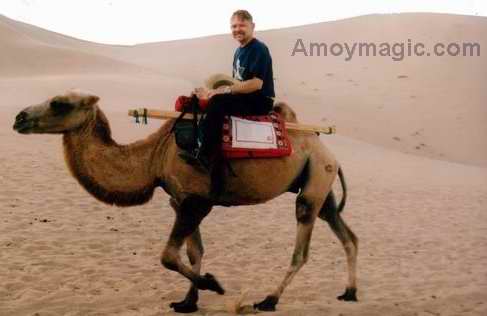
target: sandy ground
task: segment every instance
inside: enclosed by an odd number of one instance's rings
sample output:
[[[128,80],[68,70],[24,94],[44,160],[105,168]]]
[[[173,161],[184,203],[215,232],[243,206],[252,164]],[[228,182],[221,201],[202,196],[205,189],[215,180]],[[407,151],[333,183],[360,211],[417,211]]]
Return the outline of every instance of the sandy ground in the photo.
[[[309,261],[283,295],[274,315],[487,315],[487,175],[485,89],[480,87],[487,77],[486,59],[448,59],[422,64],[416,59],[395,65],[388,61],[361,59],[349,64],[335,60],[322,59],[319,67],[311,67],[317,60],[291,59],[280,49],[296,36],[327,34],[339,28],[347,39],[358,29],[375,34],[375,27],[393,24],[383,36],[390,38],[405,25],[416,25],[407,31],[419,37],[437,36],[471,39],[487,38],[487,19],[466,16],[393,15],[368,17],[261,33],[274,46],[279,98],[290,101],[304,122],[338,125],[339,135],[322,137],[322,141],[335,153],[343,167],[349,188],[349,197],[344,217],[360,239],[358,303],[341,303],[334,298],[345,288],[346,262],[342,248],[325,223],[318,222],[314,232]],[[217,37],[125,47],[99,45],[68,38],[0,17],[0,40],[6,47],[0,58],[0,184],[0,315],[172,315],[169,303],[185,296],[189,284],[182,277],[161,267],[159,257],[174,219],[166,194],[159,190],[147,205],[130,208],[108,207],[89,196],[70,175],[64,164],[60,135],[18,135],[11,128],[16,113],[26,106],[40,102],[71,87],[92,91],[101,96],[100,104],[110,120],[114,138],[123,144],[144,137],[159,127],[161,121],[151,121],[148,126],[135,125],[126,115],[126,109],[142,106],[168,108],[176,95],[187,93],[209,69],[225,70],[221,59],[232,55],[234,43],[223,37]],[[202,271],[215,274],[228,292],[224,296],[203,292],[200,296],[198,315],[227,315],[226,305],[236,300],[242,291],[249,291],[244,303],[260,301],[280,282],[289,264],[295,236],[294,195],[286,194],[264,205],[228,208],[216,207],[201,226],[206,249]],[[181,64],[185,54],[175,54],[182,47],[191,55],[202,46],[220,43],[230,51],[216,54],[203,66],[189,69]],[[433,25],[427,33],[419,24],[427,22]],[[291,76],[293,69],[300,72],[302,79]],[[166,59],[168,55],[175,59],[171,66]],[[409,78],[396,78],[399,73]]]

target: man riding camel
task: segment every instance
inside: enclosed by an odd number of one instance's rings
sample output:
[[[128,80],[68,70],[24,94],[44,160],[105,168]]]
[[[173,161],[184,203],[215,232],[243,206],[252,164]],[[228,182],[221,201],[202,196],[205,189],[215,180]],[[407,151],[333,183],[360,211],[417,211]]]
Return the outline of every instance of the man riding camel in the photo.
[[[225,115],[267,115],[272,109],[275,95],[273,79],[272,60],[269,50],[265,44],[253,36],[255,26],[251,14],[245,10],[238,10],[231,15],[231,29],[233,37],[240,45],[235,52],[233,62],[233,70],[232,75],[236,82],[231,86],[222,86],[216,89],[208,90],[204,88],[197,88],[193,93],[197,95],[199,99],[209,99],[205,117],[200,125],[202,132],[202,142],[200,146],[194,153],[184,152],[180,153],[180,157],[190,164],[203,166],[207,171],[210,166],[210,161],[214,161],[212,155],[221,155],[222,127]]]

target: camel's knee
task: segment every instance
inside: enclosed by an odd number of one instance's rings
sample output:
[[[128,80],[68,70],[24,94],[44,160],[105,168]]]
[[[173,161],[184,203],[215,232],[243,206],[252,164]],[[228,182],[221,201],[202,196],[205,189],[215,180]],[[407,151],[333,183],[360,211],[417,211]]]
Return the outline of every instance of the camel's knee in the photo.
[[[295,270],[298,270],[308,262],[309,255],[308,257],[308,251],[301,251],[297,253],[294,253],[293,255],[291,265]]]
[[[306,256],[306,258],[302,256],[301,257],[295,258],[293,257],[291,265],[292,272],[293,271],[297,272],[298,271],[307,263],[308,259]]]
[[[313,221],[316,216],[316,212],[313,207],[312,203],[302,195],[299,195],[296,200],[296,218],[299,223],[305,224],[309,224]]]
[[[357,247],[355,245],[352,241],[349,241],[345,243],[344,242],[343,247],[347,253],[353,254],[357,251]]]
[[[162,253],[160,261],[162,265],[167,269],[173,271],[178,271],[178,261],[177,256],[172,253],[172,252],[166,250]]]

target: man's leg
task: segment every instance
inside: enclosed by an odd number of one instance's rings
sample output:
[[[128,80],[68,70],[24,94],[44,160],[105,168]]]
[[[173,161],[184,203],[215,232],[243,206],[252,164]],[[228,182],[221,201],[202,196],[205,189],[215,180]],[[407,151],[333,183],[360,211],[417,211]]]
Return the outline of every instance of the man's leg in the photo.
[[[266,115],[272,108],[272,100],[267,98],[250,94],[220,94],[213,96],[210,100],[206,112],[206,116],[200,124],[202,135],[202,143],[196,157],[185,152],[181,157],[190,163],[202,165],[209,170],[210,160],[215,161],[221,156],[222,128],[225,115]]]
[[[201,125],[203,136],[201,152],[208,157],[218,149],[221,147],[222,133],[222,128],[225,115],[266,115],[272,108],[272,100],[265,97],[253,94],[220,94],[211,98],[207,110],[207,115]]]
[[[224,94],[220,94],[212,97],[209,102],[207,109],[205,118],[200,125],[202,129],[203,138],[200,153],[208,157],[209,157],[221,148],[222,132],[222,128],[225,115],[229,115],[244,112],[246,106],[245,99],[242,95]]]
[[[206,115],[199,125],[202,135],[202,143],[196,155],[185,152],[180,153],[180,157],[190,164],[203,166],[208,172],[210,168],[210,162],[215,154],[220,154],[217,150],[221,147],[222,127],[225,115],[238,111],[243,106],[242,99],[239,95],[225,94],[220,94],[212,97],[209,101],[206,111]]]

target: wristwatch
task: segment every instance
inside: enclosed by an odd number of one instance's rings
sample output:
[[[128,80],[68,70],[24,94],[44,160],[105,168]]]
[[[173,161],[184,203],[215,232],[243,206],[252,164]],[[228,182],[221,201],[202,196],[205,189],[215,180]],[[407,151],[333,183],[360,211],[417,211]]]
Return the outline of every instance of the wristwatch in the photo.
[[[229,94],[232,93],[232,90],[230,86],[225,86],[223,90],[223,91],[225,94]]]

